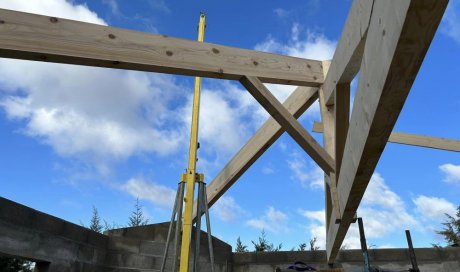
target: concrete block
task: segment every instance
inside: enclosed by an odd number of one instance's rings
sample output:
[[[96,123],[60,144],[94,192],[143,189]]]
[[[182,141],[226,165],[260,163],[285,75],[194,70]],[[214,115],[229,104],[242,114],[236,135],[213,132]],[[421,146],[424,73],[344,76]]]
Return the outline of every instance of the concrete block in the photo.
[[[94,246],[98,248],[107,248],[109,238],[108,237],[108,236],[98,233],[94,231],[88,230],[87,243]]]
[[[132,268],[141,269],[149,269],[156,268],[155,266],[157,262],[156,258],[152,257],[135,254],[127,253],[111,253],[107,253],[106,264],[107,266],[116,267]]]
[[[65,221],[37,211],[35,211],[34,216],[35,218],[33,222],[29,227],[35,230],[46,232],[55,235],[61,235],[64,231],[64,226],[66,222]]]
[[[165,248],[165,244],[161,242],[151,241],[141,241],[140,244],[140,253],[151,256],[155,256],[162,257],[164,254]],[[170,245],[169,251],[169,255],[172,256],[174,253],[174,245],[172,242]]]
[[[247,252],[249,253],[234,253],[232,257],[233,262],[234,264],[238,264],[255,263],[257,262],[257,258],[256,254],[251,253]]]
[[[51,259],[58,260],[70,260],[74,261],[77,259],[78,245],[77,243],[70,241],[72,240],[65,239],[59,236],[56,236],[44,233],[39,233],[40,241],[36,251],[38,255],[45,256],[49,256],[53,258]]]
[[[287,260],[287,253],[285,252],[256,252],[256,255],[257,263],[265,264],[278,263],[285,263]]]
[[[69,239],[80,242],[86,242],[88,238],[89,230],[85,228],[69,222],[65,222],[65,223],[62,234],[61,235],[66,238]]]
[[[86,245],[80,244],[79,246],[78,244],[77,259],[78,261],[83,262],[95,262],[95,250],[93,246]]]
[[[107,247],[108,250],[116,251],[120,251],[134,253],[139,253],[140,251],[140,247],[141,241],[137,239],[113,236],[109,236]]]

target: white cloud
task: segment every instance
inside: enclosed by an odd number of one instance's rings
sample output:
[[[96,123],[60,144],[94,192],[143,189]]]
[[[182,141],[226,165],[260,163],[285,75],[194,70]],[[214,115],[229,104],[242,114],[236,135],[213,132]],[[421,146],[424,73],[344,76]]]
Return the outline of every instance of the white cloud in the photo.
[[[254,49],[262,51],[282,54],[309,59],[324,60],[332,59],[336,46],[336,42],[329,39],[321,33],[317,33],[309,30],[304,31],[300,24],[294,23],[291,29],[291,37],[286,43],[282,43],[270,36],[264,41],[256,45]],[[279,101],[283,101],[291,94],[295,87],[286,85],[266,84],[267,87]],[[319,112],[319,104],[315,102],[306,113],[310,116],[318,117]]]
[[[255,50],[284,54],[296,57],[306,58],[308,59],[325,60],[332,59],[333,54],[337,43],[331,40],[322,34],[313,32],[309,30],[305,31],[305,37],[301,37],[303,33],[302,28],[299,24],[293,24],[291,31],[291,39],[285,44],[279,42],[271,36],[270,36],[263,42],[256,45]]]
[[[102,3],[108,6],[113,14],[118,16],[121,15],[119,8],[118,2],[115,0],[102,0]]]
[[[287,227],[288,216],[284,213],[280,211],[275,209],[274,207],[270,206],[263,216],[256,218],[251,219],[246,222],[247,225],[252,227],[256,229],[269,231],[277,233],[281,232],[285,232],[289,230],[288,225]]]
[[[374,173],[363,198],[361,207],[358,210],[358,216],[363,217],[366,230],[366,236],[370,238],[380,238],[392,232],[404,229],[419,228],[420,226],[418,221],[407,210],[404,203],[400,197],[387,186],[384,180],[379,173]],[[385,221],[385,225],[381,223]]]
[[[321,249],[325,249],[326,247],[326,241],[325,218],[325,211],[324,209],[322,210],[315,211],[303,210],[299,210],[299,214],[310,220],[310,224],[307,227],[310,233],[310,235],[311,239],[315,237],[317,238],[317,244]]]
[[[269,166],[266,166],[261,169],[263,170],[261,170],[263,174],[268,175],[275,173],[275,169],[274,171],[273,167]]]
[[[0,8],[8,9],[43,15],[75,20],[92,23],[106,25],[106,22],[102,19],[98,17],[96,13],[92,11],[84,4],[74,4],[72,1],[58,0],[34,1],[26,0],[2,0],[0,3]]]
[[[237,87],[233,84],[224,82],[217,84],[215,89],[204,88],[201,93],[200,118],[200,140],[201,146],[206,152],[215,154],[222,153],[228,154],[236,151],[242,146],[253,130],[255,131],[253,113],[258,105],[250,101],[251,97],[247,92]],[[192,103],[193,97],[191,93],[188,97],[187,105],[180,112],[184,126],[189,127],[191,122]]]
[[[372,177],[368,187],[358,210],[358,216],[362,217],[367,239],[377,239],[382,238],[402,229],[407,229],[420,228],[420,223],[407,210],[404,203],[398,195],[387,186],[380,174],[375,173]],[[318,244],[321,248],[325,248],[326,236],[324,210],[316,211],[301,210],[299,213],[311,221],[308,228],[312,237],[318,237]],[[352,224],[343,243],[348,248],[360,248],[358,225],[357,224]]]
[[[413,199],[414,204],[416,205],[417,211],[421,214],[422,218],[434,220],[441,222],[446,219],[446,213],[452,216],[456,215],[456,209],[454,204],[443,198],[434,197],[430,197],[423,195],[421,195]]]
[[[176,152],[185,139],[180,120],[176,112],[170,107],[170,103],[181,91],[173,77],[165,75],[118,70],[16,60],[2,59],[0,63],[0,105],[11,120],[20,120],[21,132],[50,146],[61,156],[76,158],[95,166],[101,173],[108,169],[107,164],[145,153],[153,153],[159,155],[168,155]],[[0,3],[0,7],[102,24],[106,23],[85,6],[62,0],[35,1],[17,0],[11,1],[7,0]]]
[[[148,0],[148,2],[152,8],[153,8],[162,12],[166,13],[170,13],[171,11],[164,0]]]
[[[140,200],[146,200],[156,205],[167,208],[171,208],[173,206],[176,194],[175,190],[165,186],[151,182],[148,182],[141,178],[131,178],[124,184],[119,188],[123,191]]]
[[[285,9],[281,8],[277,8],[273,10],[273,11],[277,17],[278,16],[281,19],[283,19],[287,17],[291,12]]]
[[[325,214],[324,210],[317,211],[301,210],[298,212],[303,216],[309,219],[318,223],[325,224]]]
[[[223,196],[211,207],[211,211],[221,220],[225,222],[230,222],[234,221],[240,216],[246,214],[246,211],[238,205],[233,197],[229,197]]]
[[[324,188],[324,173],[315,163],[306,159],[308,158],[306,154],[301,154],[295,151],[291,156],[291,157],[288,161],[288,165],[293,174],[289,177],[294,181],[299,182],[304,188],[319,189]]]
[[[460,183],[460,165],[456,165],[452,164],[448,163],[450,164],[444,164],[440,166],[439,167],[439,168],[446,176],[444,180],[445,181],[449,183]]]
[[[446,11],[444,17],[443,23],[441,27],[442,32],[453,39],[458,43],[460,44],[460,4],[456,1],[450,1],[450,2]]]
[[[183,137],[180,132],[162,125],[169,118],[168,109],[164,107],[177,90],[171,77],[162,75],[151,75],[144,73],[55,64],[2,59],[0,63],[0,87],[6,93],[0,103],[9,118],[26,121],[22,132],[52,147],[61,156],[80,158],[90,162],[103,164],[108,161],[121,160],[133,155],[150,152],[162,155],[174,153]]]

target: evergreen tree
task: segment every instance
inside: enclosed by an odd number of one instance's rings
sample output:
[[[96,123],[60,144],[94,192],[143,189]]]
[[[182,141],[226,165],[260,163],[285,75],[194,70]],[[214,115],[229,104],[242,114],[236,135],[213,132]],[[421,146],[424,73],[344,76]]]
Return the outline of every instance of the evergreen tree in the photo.
[[[260,235],[258,239],[260,240],[257,242],[251,241],[253,244],[256,252],[262,252],[266,251],[269,252],[276,251],[280,251],[282,247],[282,243],[277,246],[275,246],[267,240],[265,231],[263,230],[262,229],[261,236]]]
[[[97,208],[93,206],[93,212],[92,217],[90,223],[89,229],[90,229],[97,232],[102,233],[103,229],[103,227],[101,223],[101,219],[98,212]]]
[[[305,243],[300,243],[302,244],[299,244],[297,252],[298,251],[305,251],[307,246],[307,244]]]
[[[128,226],[131,227],[135,227],[140,226],[147,225],[149,220],[144,216],[142,211],[142,207],[139,203],[139,199],[137,198],[135,203],[134,210],[129,218],[129,221]]]
[[[437,231],[437,233],[443,236],[445,241],[450,245],[455,246],[460,246],[460,206],[458,206],[457,209],[456,217],[446,214],[447,218],[447,222],[443,223],[445,227],[442,231]]]
[[[310,239],[309,243],[310,245],[310,250],[313,251],[319,250],[319,246],[316,245],[317,241],[317,237],[313,237],[315,238]]]
[[[247,247],[247,246],[242,243],[240,237],[237,238],[235,253],[236,252],[248,252]]]

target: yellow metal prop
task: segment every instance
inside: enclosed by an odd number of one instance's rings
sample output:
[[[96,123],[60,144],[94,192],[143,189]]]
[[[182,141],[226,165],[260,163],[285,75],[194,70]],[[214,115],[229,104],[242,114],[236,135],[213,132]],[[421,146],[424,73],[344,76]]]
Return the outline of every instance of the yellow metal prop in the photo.
[[[188,272],[189,268],[190,248],[192,225],[194,194],[195,183],[197,178],[196,167],[198,143],[199,113],[200,103],[201,77],[195,77],[194,95],[192,113],[192,117],[190,141],[189,158],[188,167],[185,179],[186,185],[185,206],[182,230],[181,256],[180,257],[180,272]],[[205,14],[201,12],[200,17],[198,31],[198,41],[202,43],[204,39],[205,23]]]

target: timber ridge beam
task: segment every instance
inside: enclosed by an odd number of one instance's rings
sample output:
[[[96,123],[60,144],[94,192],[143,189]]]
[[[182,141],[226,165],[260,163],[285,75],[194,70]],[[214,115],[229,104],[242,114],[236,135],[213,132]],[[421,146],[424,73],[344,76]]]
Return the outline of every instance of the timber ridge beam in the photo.
[[[239,80],[244,76],[255,76],[264,82],[302,86],[318,86],[323,83],[323,77],[321,61],[305,59],[219,45],[169,37],[162,35],[157,35],[58,18],[0,9],[0,58],[11,58],[112,68],[196,76],[235,80]]]

